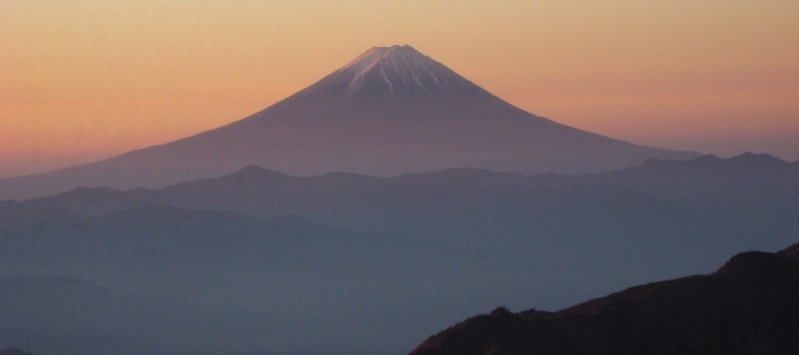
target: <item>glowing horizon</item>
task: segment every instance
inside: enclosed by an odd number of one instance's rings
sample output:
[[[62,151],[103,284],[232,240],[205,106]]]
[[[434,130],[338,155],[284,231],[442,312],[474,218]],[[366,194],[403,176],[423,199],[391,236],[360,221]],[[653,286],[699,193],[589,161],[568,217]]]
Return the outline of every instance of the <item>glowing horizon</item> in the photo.
[[[567,125],[640,144],[728,156],[748,151],[769,153],[790,161],[799,160],[799,81],[799,29],[794,25],[799,3],[791,1],[720,1],[649,4],[628,1],[551,3],[414,1],[392,4],[358,1],[341,1],[323,4],[285,1],[224,3],[211,1],[113,2],[87,0],[71,2],[0,2],[0,143],[0,176],[24,175],[88,162],[180,138],[233,122],[283,99],[327,75],[371,47],[406,43],[516,106]]]

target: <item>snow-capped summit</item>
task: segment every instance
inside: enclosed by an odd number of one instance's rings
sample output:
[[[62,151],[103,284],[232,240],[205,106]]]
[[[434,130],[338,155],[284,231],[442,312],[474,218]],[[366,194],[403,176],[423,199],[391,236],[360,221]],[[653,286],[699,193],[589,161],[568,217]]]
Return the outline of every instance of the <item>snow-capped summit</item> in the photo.
[[[396,45],[388,47],[374,47],[357,57],[352,61],[332,74],[326,79],[333,81],[343,87],[345,92],[350,94],[357,93],[379,94],[384,93],[432,92],[450,89],[479,89],[475,85],[440,63],[425,55],[408,45]]]
[[[99,162],[38,175],[0,180],[0,199],[40,196],[67,190],[77,186],[127,188],[140,186],[153,188],[184,181],[227,175],[251,164],[293,175],[311,175],[332,172],[345,172],[381,176],[434,171],[452,168],[473,168],[526,173],[586,173],[626,167],[652,158],[679,159],[694,157],[695,153],[670,151],[637,145],[569,127],[520,109],[486,91],[435,60],[406,45],[372,48],[316,83],[261,111],[233,123],[176,141],[131,152]]]

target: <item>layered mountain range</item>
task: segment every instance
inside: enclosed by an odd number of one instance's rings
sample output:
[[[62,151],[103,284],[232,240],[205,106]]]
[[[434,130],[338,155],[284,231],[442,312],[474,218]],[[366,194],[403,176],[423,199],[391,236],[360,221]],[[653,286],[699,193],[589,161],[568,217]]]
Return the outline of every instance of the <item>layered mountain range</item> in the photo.
[[[774,250],[795,243],[799,228],[799,165],[767,155],[749,153],[727,159],[641,146],[572,128],[514,107],[409,46],[375,47],[321,80],[278,103],[232,124],[162,145],[142,149],[91,164],[38,175],[0,179],[0,349],[18,345],[36,354],[391,354],[410,350],[420,339],[466,316],[501,304],[516,309],[558,309],[631,285],[709,271],[740,250]],[[674,349],[693,351],[709,332],[735,344],[738,334],[710,324],[717,319],[738,321],[728,303],[716,303],[715,293],[727,293],[743,309],[775,313],[770,301],[782,302],[796,293],[790,284],[787,296],[775,292],[769,277],[795,278],[777,266],[793,262],[758,253],[741,256],[713,275],[647,286],[555,313],[535,311],[516,314],[500,309],[488,318],[500,333],[490,333],[480,321],[473,331],[476,345],[461,333],[446,332],[418,349],[459,353],[462,345],[487,353],[528,352],[528,335],[566,352],[588,348],[633,353],[645,345],[673,343]],[[785,328],[745,311],[766,333],[741,326],[752,337],[744,349],[773,348]],[[674,318],[694,298],[710,310],[704,313],[689,308],[688,317],[701,320],[701,325]],[[645,338],[643,343],[624,338],[627,333]],[[773,298],[762,298],[759,290],[773,291]]]
[[[377,176],[390,176],[455,168],[474,168],[530,174],[549,172],[574,173],[598,172],[639,164],[648,158],[681,159],[695,157],[696,153],[671,151],[637,145],[566,126],[521,110],[486,91],[440,63],[407,46],[374,47],[346,65],[312,85],[261,111],[225,126],[172,142],[135,151],[94,163],[48,173],[0,180],[0,199],[21,199],[52,194],[80,186],[125,188],[142,187],[156,188],[179,182],[226,175],[249,165],[256,165],[294,175],[312,175],[330,172],[346,172]]]
[[[101,297],[72,306],[67,292],[42,292],[41,298],[0,297],[8,302],[0,322],[0,347],[20,345],[37,354],[106,354],[114,345],[122,355],[122,345],[154,354],[201,353],[211,347],[228,354],[381,354],[408,351],[423,338],[471,314],[503,304],[514,309],[557,309],[636,284],[711,271],[731,255],[744,249],[773,251],[796,242],[799,226],[799,166],[767,155],[746,154],[728,159],[707,156],[685,161],[650,160],[639,166],[592,175],[528,175],[464,169],[389,177],[373,177],[339,172],[301,178],[254,166],[222,177],[181,183],[157,189],[80,188],[47,198],[0,202],[0,277],[10,296],[25,285],[40,285],[42,290],[75,284],[58,280],[75,278],[142,302],[133,304]],[[104,327],[89,328],[92,319],[102,319]],[[118,319],[136,320],[137,327]],[[102,352],[90,344],[103,344]]]

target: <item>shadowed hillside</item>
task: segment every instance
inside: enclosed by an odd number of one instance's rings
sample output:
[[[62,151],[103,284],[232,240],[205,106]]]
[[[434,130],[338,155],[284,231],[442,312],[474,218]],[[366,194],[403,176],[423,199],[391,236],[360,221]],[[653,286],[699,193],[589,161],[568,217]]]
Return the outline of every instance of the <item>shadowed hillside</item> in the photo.
[[[712,275],[694,276],[639,286],[553,313],[531,310],[514,314],[501,307],[488,315],[473,317],[430,338],[415,349],[412,355],[590,354],[799,354],[799,244],[778,253],[750,252],[738,254]]]

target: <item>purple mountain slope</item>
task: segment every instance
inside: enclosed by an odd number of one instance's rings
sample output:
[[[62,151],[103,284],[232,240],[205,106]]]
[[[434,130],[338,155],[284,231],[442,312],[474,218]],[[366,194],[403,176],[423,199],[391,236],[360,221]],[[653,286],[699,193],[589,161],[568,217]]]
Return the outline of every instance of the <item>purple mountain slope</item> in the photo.
[[[526,173],[558,172],[565,173],[595,172],[638,164],[649,158],[682,159],[693,157],[694,153],[669,151],[636,145],[569,127],[521,110],[493,95],[438,62],[408,46],[374,47],[332,74],[278,103],[239,121],[180,140],[131,152],[95,163],[43,174],[0,180],[0,200],[8,198],[26,198],[51,194],[77,186],[158,187],[177,182],[224,175],[253,164],[295,175],[309,175],[337,171],[383,176],[465,167]]]

